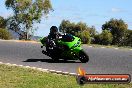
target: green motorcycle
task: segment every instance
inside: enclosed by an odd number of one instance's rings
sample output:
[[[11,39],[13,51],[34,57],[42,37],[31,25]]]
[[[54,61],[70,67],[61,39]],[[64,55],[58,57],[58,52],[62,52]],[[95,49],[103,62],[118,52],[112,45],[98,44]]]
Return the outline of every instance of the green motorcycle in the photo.
[[[43,48],[43,46],[46,46],[46,51],[42,50],[42,53],[49,56],[55,61],[60,60],[58,59],[69,60],[78,60],[78,59],[83,63],[85,63],[89,61],[89,57],[84,51],[81,47],[81,39],[77,37],[70,34],[65,34],[63,35],[62,35],[60,39],[55,42],[54,40],[49,40],[51,41],[47,44],[46,45],[47,38],[44,38],[40,39],[40,40],[42,44],[41,48]]]

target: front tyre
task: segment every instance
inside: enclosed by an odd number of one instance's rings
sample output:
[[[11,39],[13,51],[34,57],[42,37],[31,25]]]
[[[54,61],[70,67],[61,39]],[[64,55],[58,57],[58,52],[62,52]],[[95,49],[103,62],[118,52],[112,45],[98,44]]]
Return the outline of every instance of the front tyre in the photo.
[[[89,57],[82,49],[79,53],[79,60],[83,63],[85,63],[89,61]]]

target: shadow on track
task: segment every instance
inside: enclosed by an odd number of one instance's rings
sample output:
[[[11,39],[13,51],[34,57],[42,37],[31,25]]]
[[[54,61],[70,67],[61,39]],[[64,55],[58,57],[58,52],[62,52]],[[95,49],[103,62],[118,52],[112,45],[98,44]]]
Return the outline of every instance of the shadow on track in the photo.
[[[82,62],[72,61],[70,60],[66,61],[62,60],[54,61],[51,59],[36,59],[30,58],[32,59],[28,59],[25,61],[22,62],[41,62],[54,63],[80,63]]]

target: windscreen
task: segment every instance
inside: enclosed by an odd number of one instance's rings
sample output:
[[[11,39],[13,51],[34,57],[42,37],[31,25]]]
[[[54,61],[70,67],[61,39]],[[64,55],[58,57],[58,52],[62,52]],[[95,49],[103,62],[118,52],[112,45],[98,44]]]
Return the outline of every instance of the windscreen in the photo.
[[[65,42],[72,42],[74,39],[73,35],[69,34],[65,34],[67,35],[63,35],[61,40]]]

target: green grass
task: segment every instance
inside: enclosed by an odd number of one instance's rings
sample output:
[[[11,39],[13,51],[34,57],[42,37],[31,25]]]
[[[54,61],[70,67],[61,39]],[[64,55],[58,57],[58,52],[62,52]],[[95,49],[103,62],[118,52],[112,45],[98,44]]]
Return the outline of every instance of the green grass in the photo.
[[[75,77],[71,76],[64,76],[51,73],[48,73],[35,70],[31,69],[23,68],[14,66],[0,65],[0,88],[132,88],[132,84],[87,84],[83,86],[78,85],[76,82],[76,81]]]

